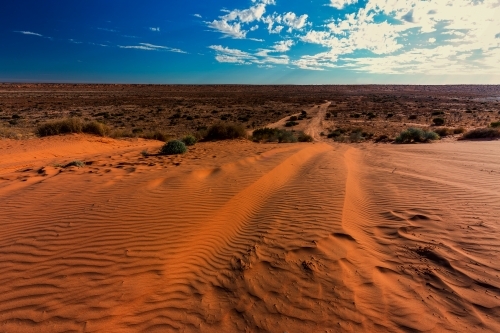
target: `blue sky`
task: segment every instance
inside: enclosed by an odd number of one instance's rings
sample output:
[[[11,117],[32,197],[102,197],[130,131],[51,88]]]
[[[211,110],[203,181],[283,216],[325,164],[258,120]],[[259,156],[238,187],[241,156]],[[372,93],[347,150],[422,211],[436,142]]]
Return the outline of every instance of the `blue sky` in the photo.
[[[436,84],[465,83],[500,84],[500,0],[238,0],[174,1],[146,0],[28,1],[18,0],[3,2],[0,14],[0,81],[61,82],[170,83],[327,84],[385,83]]]

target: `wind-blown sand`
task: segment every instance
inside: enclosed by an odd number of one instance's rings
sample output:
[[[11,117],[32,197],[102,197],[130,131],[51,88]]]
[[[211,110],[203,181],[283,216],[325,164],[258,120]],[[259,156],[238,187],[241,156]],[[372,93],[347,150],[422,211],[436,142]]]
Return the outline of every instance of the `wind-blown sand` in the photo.
[[[182,157],[142,157],[142,149],[156,150],[162,144],[154,141],[120,141],[76,135],[22,141],[0,140],[0,332],[239,332],[315,332],[462,331],[500,332],[500,249],[498,213],[500,209],[500,142],[454,142],[426,145],[344,145],[323,143],[259,144],[243,141],[198,144]],[[84,168],[53,166],[77,159],[88,163]]]

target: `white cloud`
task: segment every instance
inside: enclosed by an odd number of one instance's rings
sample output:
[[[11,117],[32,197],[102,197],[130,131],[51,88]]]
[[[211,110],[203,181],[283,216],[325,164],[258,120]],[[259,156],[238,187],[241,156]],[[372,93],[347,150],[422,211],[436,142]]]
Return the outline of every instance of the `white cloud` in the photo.
[[[263,16],[266,12],[267,6],[276,4],[275,0],[252,0],[253,5],[246,9],[222,10],[225,14],[217,19],[206,23],[208,27],[215,31],[222,33],[224,37],[229,37],[235,39],[247,39],[247,33],[257,30],[258,25],[254,25],[250,27],[245,27],[256,22],[262,22],[268,25],[268,32],[271,34],[280,34],[284,28],[288,27],[287,31],[290,33],[294,30],[301,30],[307,25],[308,15],[304,14],[299,16],[292,12],[281,14],[274,13],[271,15]]]
[[[280,52],[275,49],[269,50],[265,49],[261,49],[257,52],[252,54],[252,53],[247,52],[236,49],[233,49],[219,45],[213,45],[208,47],[216,52],[215,58],[218,62],[227,63],[233,63],[244,64],[248,65],[253,64],[262,65],[271,64],[273,65],[278,64],[282,65],[289,64],[290,60],[288,56],[284,55],[275,56],[267,54],[273,52]]]
[[[148,29],[154,32],[160,32],[160,27],[151,27]]]
[[[135,49],[153,51],[165,51],[177,53],[187,54],[188,53],[180,49],[163,46],[151,44],[149,43],[139,43],[139,45],[126,46],[122,46],[120,45],[117,47],[124,49]]]
[[[43,35],[36,33],[28,31],[15,31],[16,33],[20,33],[26,35],[38,36],[39,37],[44,37]]]
[[[292,40],[286,40],[282,41],[276,42],[273,48],[278,52],[286,52],[290,50],[291,46],[292,46],[296,43]]]
[[[468,73],[496,73],[500,72],[500,7],[500,0],[368,0],[364,1],[352,0],[326,0],[328,6],[349,11],[341,17],[322,18],[321,22],[311,22],[308,14],[298,15],[289,11],[282,13],[266,13],[267,6],[276,4],[274,0],[252,0],[252,4],[248,9],[227,11],[219,19],[207,23],[212,29],[220,32],[226,37],[241,39],[251,39],[246,36],[256,29],[257,23],[263,22],[269,34],[285,34],[285,39],[246,54],[246,59],[217,50],[217,55],[221,61],[263,65],[259,62],[294,65],[299,68],[313,70],[322,70],[339,67],[372,73],[445,73],[449,74]],[[298,43],[315,44],[325,49],[314,53],[290,58],[290,54],[275,55],[291,51],[292,46]],[[339,15],[333,11],[332,15]]]
[[[207,23],[208,26],[214,30],[215,30],[221,33],[226,37],[230,37],[236,39],[243,39],[245,38],[248,31],[242,30],[241,28],[241,24],[239,23],[229,23],[225,20],[215,20]]]
[[[357,0],[330,0],[330,4],[329,6],[339,9],[343,9],[345,6],[357,3],[359,1]]]
[[[198,18],[202,18],[203,17],[199,14],[193,14],[193,16]]]

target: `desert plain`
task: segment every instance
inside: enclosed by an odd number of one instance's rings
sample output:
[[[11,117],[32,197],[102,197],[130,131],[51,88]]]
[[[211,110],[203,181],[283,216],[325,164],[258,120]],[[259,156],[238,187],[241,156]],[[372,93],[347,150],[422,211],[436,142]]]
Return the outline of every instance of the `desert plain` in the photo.
[[[500,142],[496,140],[460,140],[460,130],[432,143],[392,144],[394,136],[408,127],[433,128],[434,117],[444,118],[446,127],[468,130],[486,126],[500,119],[500,86],[188,86],[1,84],[0,89],[0,257],[0,332],[500,332]],[[157,155],[164,143],[142,134],[160,130],[174,138],[199,131],[219,122],[240,123],[249,133],[261,127],[286,128],[290,118],[303,113],[307,115],[292,128],[310,135],[314,142],[264,143],[245,139],[199,142],[182,155]],[[121,135],[73,134],[37,137],[35,128],[46,121],[73,116],[102,122]],[[343,139],[328,134],[341,130]],[[71,165],[71,161],[81,161],[83,166]]]

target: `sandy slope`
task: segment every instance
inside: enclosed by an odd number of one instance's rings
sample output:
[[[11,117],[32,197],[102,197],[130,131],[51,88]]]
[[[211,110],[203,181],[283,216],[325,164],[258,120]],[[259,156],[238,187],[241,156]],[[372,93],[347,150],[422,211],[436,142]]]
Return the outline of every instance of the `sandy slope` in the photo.
[[[103,140],[85,136],[70,136],[30,141],[0,141],[0,332],[163,332],[167,331],[206,332],[304,332],[471,331],[500,332],[500,251],[498,212],[500,205],[500,146],[498,142],[457,142],[427,145],[399,146],[390,145],[258,144],[243,141],[199,144],[182,157],[142,157],[140,151],[160,147],[157,142]],[[83,168],[52,166],[77,159],[92,163]]]

